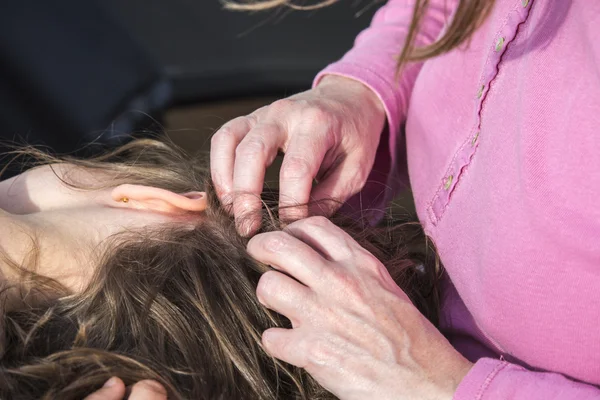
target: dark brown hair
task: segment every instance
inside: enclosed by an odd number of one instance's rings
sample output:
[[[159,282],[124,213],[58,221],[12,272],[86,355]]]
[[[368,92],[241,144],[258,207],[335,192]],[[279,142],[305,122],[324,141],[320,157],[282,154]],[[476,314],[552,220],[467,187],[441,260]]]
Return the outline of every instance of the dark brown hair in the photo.
[[[475,31],[484,21],[489,14],[496,0],[460,0],[451,22],[440,38],[432,44],[422,47],[416,47],[415,43],[421,24],[430,4],[430,0],[415,0],[412,17],[406,39],[399,50],[398,65],[399,70],[408,62],[423,61],[435,57],[454,49],[469,39]],[[270,9],[283,6],[298,10],[311,10],[328,6],[341,0],[319,0],[306,4],[297,0],[223,0],[227,9],[242,11],[257,11]]]
[[[27,291],[35,290],[47,296],[33,304],[23,297],[21,306],[1,314],[4,337],[0,358],[0,398],[21,399],[81,399],[100,387],[110,376],[120,376],[127,386],[143,379],[155,379],[166,387],[170,399],[327,399],[334,398],[302,370],[271,358],[261,349],[261,332],[272,326],[290,327],[288,320],[258,304],[255,291],[259,277],[270,268],[253,260],[244,249],[248,241],[237,234],[232,217],[221,205],[209,180],[205,161],[192,157],[170,144],[153,140],[137,140],[105,156],[89,160],[59,160],[38,152],[33,155],[44,162],[69,162],[84,168],[104,170],[108,179],[99,186],[126,183],[148,184],[178,192],[207,190],[209,203],[206,213],[193,229],[176,224],[150,227],[142,231],[124,233],[111,237],[91,284],[79,294],[57,289],[59,284],[29,279]],[[380,260],[422,313],[435,323],[438,311],[436,258],[417,223],[396,223],[379,228],[366,228],[339,216],[333,219]],[[266,193],[263,212],[263,231],[280,229],[276,216],[277,193]]]

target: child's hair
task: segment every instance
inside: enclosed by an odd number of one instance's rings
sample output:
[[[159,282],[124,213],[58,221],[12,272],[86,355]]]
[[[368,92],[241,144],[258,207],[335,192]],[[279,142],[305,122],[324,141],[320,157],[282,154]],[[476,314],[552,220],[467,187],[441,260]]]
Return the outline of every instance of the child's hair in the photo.
[[[232,217],[220,204],[210,181],[206,163],[165,142],[147,139],[135,141],[107,155],[88,160],[57,159],[33,150],[25,151],[45,163],[68,162],[81,167],[106,171],[111,186],[123,183],[147,184],[179,192],[206,190],[209,207],[194,229],[171,224],[113,236],[89,286],[80,293],[70,293],[58,284],[31,273],[20,283],[23,297],[21,306],[1,314],[4,337],[0,357],[0,399],[80,399],[98,389],[110,376],[118,376],[128,385],[144,379],[153,379],[164,385],[170,399],[327,399],[334,398],[302,370],[271,358],[261,349],[261,333],[272,326],[290,327],[289,321],[259,304],[254,293],[259,277],[270,268],[254,260],[246,252],[247,240],[237,234]],[[419,224],[408,222],[380,228],[367,228],[338,216],[333,219],[380,260],[422,313],[436,324],[438,310],[437,269],[435,253],[426,240]],[[276,212],[276,193],[266,193],[263,211],[263,231],[280,229]],[[33,304],[25,298],[32,293],[39,299]]]

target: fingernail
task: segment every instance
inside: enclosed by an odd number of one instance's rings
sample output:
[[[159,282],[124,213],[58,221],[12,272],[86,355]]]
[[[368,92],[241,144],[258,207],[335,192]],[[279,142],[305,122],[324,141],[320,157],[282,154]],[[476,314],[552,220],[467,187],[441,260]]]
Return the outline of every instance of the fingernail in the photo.
[[[116,377],[112,377],[108,380],[107,380],[103,386],[104,388],[108,388],[113,387],[118,384],[118,380]]]

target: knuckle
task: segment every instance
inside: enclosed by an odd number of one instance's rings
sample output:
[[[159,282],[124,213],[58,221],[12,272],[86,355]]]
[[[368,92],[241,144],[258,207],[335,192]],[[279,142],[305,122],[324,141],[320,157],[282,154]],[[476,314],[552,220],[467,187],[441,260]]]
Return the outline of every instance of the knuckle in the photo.
[[[258,109],[251,113],[245,116],[238,117],[239,120],[244,121],[245,124],[251,127],[256,125],[262,118],[261,119],[263,112],[264,107]]]
[[[310,227],[315,227],[319,228],[326,227],[333,225],[333,223],[327,218],[323,216],[312,216],[302,221],[302,222]]]
[[[359,246],[353,248],[353,254],[354,258],[364,266],[364,268],[370,271],[379,273],[383,267],[387,272],[387,269],[383,265],[372,253],[365,249]]]
[[[371,171],[371,163],[362,165],[358,165],[352,172],[351,178],[349,181],[349,185],[355,190],[360,191],[364,185]]]
[[[330,344],[326,341],[322,339],[317,339],[312,341],[308,347],[307,345],[307,362],[313,365],[320,366],[328,364],[331,365],[338,365],[336,358],[336,353]]]
[[[235,120],[234,120],[227,123],[220,128],[211,138],[211,145],[217,145],[235,140],[236,132],[234,128],[234,124]]]
[[[312,102],[305,98],[298,98],[294,99],[294,104],[298,106],[300,108],[305,108],[309,107],[311,103]]]
[[[310,106],[303,109],[302,114],[303,120],[307,121],[308,123],[321,125],[329,122],[331,117],[327,111],[322,108],[314,106]]]
[[[282,251],[289,246],[289,236],[281,232],[271,232],[260,235],[257,245],[262,249],[260,250],[270,253],[277,253]]]
[[[232,195],[235,214],[241,213],[245,210],[249,209],[255,206],[256,202],[254,198],[254,194],[247,190],[241,188],[239,184],[234,187],[235,191]]]
[[[363,297],[363,288],[361,282],[352,275],[348,273],[345,269],[341,268],[330,268],[325,270],[327,275],[327,279],[331,282],[331,287],[335,287],[340,289],[339,292],[344,294],[344,297],[348,297],[354,299],[358,299]]]
[[[283,98],[285,99],[280,99],[273,102],[269,108],[271,112],[272,111],[277,112],[286,111],[290,110],[296,103],[295,101],[289,98]]]
[[[253,157],[258,155],[262,156],[266,153],[267,147],[265,142],[263,138],[259,136],[254,136],[242,142],[236,149],[236,156],[245,157]]]
[[[311,163],[306,159],[302,157],[298,156],[288,156],[284,158],[282,164],[280,174],[282,180],[287,180],[294,179],[303,178],[311,174],[312,168],[313,170]]]

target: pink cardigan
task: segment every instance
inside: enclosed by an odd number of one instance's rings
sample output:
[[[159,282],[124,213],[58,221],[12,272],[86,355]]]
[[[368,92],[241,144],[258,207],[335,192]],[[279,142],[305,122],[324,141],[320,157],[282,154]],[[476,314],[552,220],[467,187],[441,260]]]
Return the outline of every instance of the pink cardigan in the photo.
[[[454,399],[600,399],[600,181],[600,0],[498,0],[490,17],[470,41],[458,50],[410,68],[395,82],[395,60],[406,34],[413,2],[406,0],[391,0],[376,14],[371,27],[359,35],[353,49],[318,75],[335,74],[354,78],[374,89],[386,107],[390,133],[384,136],[374,170],[385,171],[385,179],[368,186],[362,196],[372,198],[386,186],[385,200],[401,187],[406,160],[419,218],[437,246],[449,277],[443,309],[442,329],[455,347],[476,364],[459,387]],[[418,39],[420,44],[429,43],[439,36],[457,0],[430,0],[431,8]],[[405,123],[407,158],[404,158],[404,137],[399,134]]]

